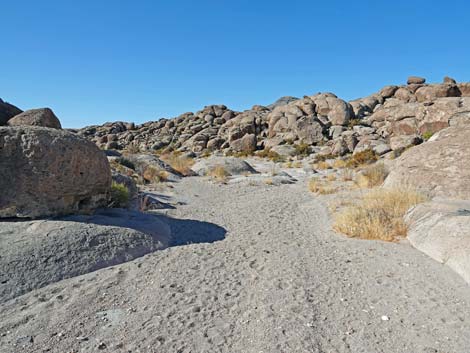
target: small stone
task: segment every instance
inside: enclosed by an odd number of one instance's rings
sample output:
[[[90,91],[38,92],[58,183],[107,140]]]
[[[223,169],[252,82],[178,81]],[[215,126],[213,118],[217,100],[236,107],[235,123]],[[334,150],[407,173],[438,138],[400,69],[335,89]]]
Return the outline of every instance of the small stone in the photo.
[[[106,344],[104,342],[100,342],[98,345],[98,348],[99,350],[103,350],[107,348]]]
[[[384,315],[382,317],[381,315],[381,320],[384,321],[389,321],[390,319],[388,316]]]

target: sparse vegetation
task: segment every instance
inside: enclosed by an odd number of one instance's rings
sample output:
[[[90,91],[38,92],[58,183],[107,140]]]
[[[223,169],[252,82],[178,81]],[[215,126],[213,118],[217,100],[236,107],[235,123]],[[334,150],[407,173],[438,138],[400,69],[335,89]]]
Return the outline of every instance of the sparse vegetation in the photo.
[[[349,169],[350,168],[346,168],[341,170],[341,179],[344,181],[352,181],[354,178],[354,174],[353,170]]]
[[[326,179],[330,182],[335,181],[337,180],[335,179],[337,179],[335,174],[329,174]]]
[[[168,180],[169,174],[167,171],[158,169],[152,166],[147,166],[142,174],[143,179],[147,182],[150,183],[155,183],[164,182]]]
[[[326,183],[322,181],[317,178],[313,178],[309,180],[308,187],[311,192],[314,193],[322,194],[323,195],[335,193],[337,191],[336,188],[332,187],[331,185],[327,185]]]
[[[350,119],[348,125],[349,128],[353,128],[353,127],[358,125],[362,125],[362,123],[361,119]]]
[[[385,179],[388,174],[388,170],[383,163],[376,163],[371,165],[367,166],[357,175],[356,182],[357,185],[362,188],[369,188],[378,186],[382,185]]]
[[[230,175],[222,165],[217,165],[209,171],[208,175],[220,182],[226,182],[228,176]]]
[[[314,168],[320,170],[322,170],[331,169],[332,167],[328,162],[324,161],[320,161],[320,162],[314,164]]]
[[[268,179],[264,179],[266,180],[264,181],[266,185],[273,185],[273,179],[269,178],[266,178]]]
[[[123,184],[119,183],[117,183],[113,181],[111,187],[110,196],[110,200],[108,206],[108,207],[119,208],[127,207],[130,197],[129,189]]]
[[[192,174],[192,172],[191,168],[194,164],[195,162],[192,158],[184,157],[177,153],[172,153],[170,154],[163,155],[162,154],[161,159],[167,163],[174,169],[180,173],[184,176],[187,176]]]
[[[256,156],[260,157],[261,158],[266,158],[274,162],[284,162],[285,160],[285,158],[284,158],[274,151],[273,151],[269,149],[265,149],[256,152]]]
[[[293,145],[296,151],[296,155],[301,156],[308,156],[310,152],[310,147],[308,144],[304,143],[299,143],[301,144],[295,144]]]
[[[403,218],[408,209],[415,205],[425,201],[425,197],[415,191],[405,188],[398,189],[378,189],[369,193],[357,204],[346,208],[335,216],[334,229],[350,237],[355,237],[365,239],[377,239],[387,241],[393,241],[398,237],[402,237],[406,236],[407,228]]]
[[[427,131],[423,133],[422,136],[423,140],[426,141],[430,139],[433,135],[433,132],[429,131]]]
[[[332,165],[333,168],[337,169],[341,169],[346,167],[346,161],[345,161],[341,159],[338,159],[334,160],[334,161]]]
[[[335,159],[336,157],[335,155],[331,154],[316,154],[314,157],[314,163],[317,163],[325,161],[331,159]]]
[[[378,155],[371,149],[366,149],[366,150],[356,153],[349,157],[350,158],[346,160],[346,166],[350,168],[355,168],[369,164],[373,163],[379,159]]]

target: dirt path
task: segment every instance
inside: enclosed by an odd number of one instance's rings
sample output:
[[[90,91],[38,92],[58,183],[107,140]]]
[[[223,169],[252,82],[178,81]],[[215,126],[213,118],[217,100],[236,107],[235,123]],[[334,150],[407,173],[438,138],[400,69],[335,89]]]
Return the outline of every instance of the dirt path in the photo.
[[[0,306],[0,352],[200,352],[280,353],[289,352],[409,352],[468,353],[470,348],[470,289],[456,274],[405,244],[384,243],[346,239],[331,232],[327,211],[323,203],[307,192],[304,183],[277,187],[245,185],[218,185],[196,178],[188,178],[175,186],[175,199],[186,204],[169,211],[172,229],[176,234],[175,246],[128,263],[57,283],[10,301]],[[212,243],[197,243],[181,246],[186,241],[206,241],[223,239]]]

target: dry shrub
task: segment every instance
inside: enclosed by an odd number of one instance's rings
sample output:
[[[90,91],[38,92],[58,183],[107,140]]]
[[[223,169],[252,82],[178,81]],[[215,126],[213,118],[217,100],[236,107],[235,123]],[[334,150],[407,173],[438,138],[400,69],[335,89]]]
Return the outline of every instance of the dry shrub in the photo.
[[[348,207],[334,217],[334,229],[350,237],[355,237],[365,239],[377,239],[387,241],[393,241],[398,237],[402,237],[406,236],[407,228],[403,218],[406,212],[413,206],[427,200],[424,196],[411,189],[405,188],[398,189],[379,189],[372,191],[362,198],[358,204]]]
[[[336,181],[336,179],[337,179],[335,174],[330,174],[327,176],[327,180],[330,182]]]
[[[337,190],[333,187],[329,185],[326,184],[317,178],[313,178],[309,180],[308,186],[309,190],[313,193],[316,193],[324,195],[335,193]]]
[[[378,155],[371,149],[367,149],[365,150],[357,153],[351,156],[346,162],[346,166],[350,168],[357,168],[357,167],[373,163],[378,160]]]
[[[302,168],[302,162],[298,161],[297,161],[293,163],[293,167],[296,168]]]
[[[222,165],[217,165],[209,171],[208,175],[221,182],[225,182],[226,181],[228,176],[230,175]]]
[[[285,168],[290,168],[288,169],[293,168],[293,163],[294,162],[290,161],[285,164]]]
[[[327,162],[325,161],[321,161],[319,162],[314,164],[314,168],[320,170],[322,170],[331,169],[331,165]]]
[[[274,162],[284,162],[285,160],[285,158],[281,156],[277,153],[276,152],[269,149],[263,149],[265,150],[257,151],[255,155],[261,158],[265,158],[269,159]]]
[[[158,169],[152,166],[147,166],[142,174],[143,179],[147,182],[151,183],[155,183],[164,182],[168,180],[169,174],[167,171]]]
[[[387,169],[383,163],[375,163],[377,164],[370,165],[364,168],[360,174],[359,173],[356,179],[356,183],[359,187],[364,188],[370,188],[382,185],[388,173]]]
[[[340,176],[341,174],[341,179],[344,181],[352,181],[354,178],[354,174],[353,170],[349,169],[350,168],[346,168],[342,170]]]
[[[108,207],[119,208],[127,207],[128,204],[130,199],[130,194],[129,190],[126,185],[112,181],[112,183],[110,191],[110,196],[109,203]]]
[[[266,185],[273,185],[273,180],[270,178],[266,178],[268,179],[264,179],[266,180],[264,181]]]
[[[184,176],[187,176],[192,174],[192,172],[191,167],[194,165],[195,161],[191,158],[181,156],[177,153],[170,153],[172,154],[163,155],[162,154],[161,159],[167,163],[174,169],[180,173]]]
[[[341,159],[336,159],[333,163],[333,168],[338,169],[346,168],[346,161],[345,161]]]

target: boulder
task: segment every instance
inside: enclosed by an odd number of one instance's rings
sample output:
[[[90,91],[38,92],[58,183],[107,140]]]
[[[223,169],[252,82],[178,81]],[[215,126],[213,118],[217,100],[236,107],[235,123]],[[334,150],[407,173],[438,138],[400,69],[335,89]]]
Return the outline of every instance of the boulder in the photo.
[[[271,150],[272,151],[280,155],[280,156],[287,157],[295,156],[297,153],[297,151],[295,147],[291,145],[279,145],[272,147]]]
[[[219,166],[223,167],[228,174],[232,175],[253,174],[258,172],[254,168],[245,161],[241,159],[233,157],[222,157],[212,156],[208,158],[202,159],[194,164],[192,168],[193,171],[202,176],[207,175],[210,171]]]
[[[422,142],[422,139],[417,135],[402,135],[400,136],[394,136],[390,138],[390,148],[393,150],[402,150],[407,148],[418,144]]]
[[[167,247],[170,241],[170,228],[159,216],[118,209],[101,210],[92,216],[71,216],[56,220],[43,220],[0,223],[0,247],[2,251],[0,258],[0,303],[30,291],[61,280],[91,272],[106,267],[129,261],[146,254]]]
[[[405,220],[408,226],[408,233],[407,238],[414,247],[437,261],[442,263],[448,266],[462,277],[466,282],[470,284],[470,201],[442,199],[414,206],[406,215]]]
[[[4,100],[0,99],[0,125],[5,125],[8,121],[8,120],[17,115],[22,113],[22,110],[13,105],[3,101]]]
[[[53,128],[57,129],[61,129],[61,125],[59,119],[55,115],[51,109],[47,108],[36,109],[28,110],[12,118],[8,122],[8,126],[36,126]]]
[[[135,169],[139,174],[144,175],[149,168],[157,172],[168,172],[168,181],[172,181],[172,182],[180,180],[182,176],[182,174],[174,169],[167,163],[163,161],[154,155],[148,154],[127,154],[124,158],[132,163],[135,167]]]
[[[230,147],[234,150],[238,152],[248,152],[248,153],[252,152],[256,150],[256,145],[257,141],[256,136],[255,134],[246,134],[242,138],[230,142]]]
[[[424,84],[426,80],[426,79],[421,77],[415,76],[410,76],[409,78],[408,76],[407,83],[408,85],[413,84]]]
[[[470,124],[449,127],[433,135],[429,141],[406,151],[395,161],[390,173],[385,182],[384,186],[409,186],[431,197],[453,197],[465,199],[470,199],[470,166],[468,162],[470,155]]]
[[[0,218],[11,217],[40,217],[74,213],[81,211],[89,211],[106,203],[107,196],[111,183],[111,176],[110,167],[106,156],[92,143],[68,131],[37,127],[0,127],[0,191],[2,196],[0,200]]]

